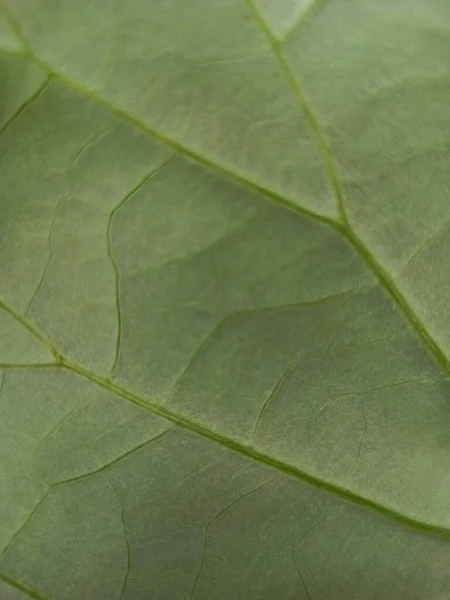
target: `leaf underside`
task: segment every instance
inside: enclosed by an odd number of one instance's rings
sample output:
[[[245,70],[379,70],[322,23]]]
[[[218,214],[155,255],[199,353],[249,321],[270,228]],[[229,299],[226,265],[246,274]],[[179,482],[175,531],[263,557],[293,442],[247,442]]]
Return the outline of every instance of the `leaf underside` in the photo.
[[[11,0],[0,7],[0,600],[446,600],[450,597],[450,306],[449,95],[450,5],[447,0],[283,0],[47,1]]]

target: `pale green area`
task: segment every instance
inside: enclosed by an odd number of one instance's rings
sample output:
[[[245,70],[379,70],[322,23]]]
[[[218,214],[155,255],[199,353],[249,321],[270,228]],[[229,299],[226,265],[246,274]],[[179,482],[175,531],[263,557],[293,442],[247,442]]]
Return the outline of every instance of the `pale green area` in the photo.
[[[3,19],[0,19],[0,49],[8,51],[17,51],[22,49],[22,44],[15,33],[13,28],[10,23]]]
[[[280,0],[276,1],[270,0],[255,0],[255,4],[263,17],[268,23],[275,36],[278,38],[285,39],[295,30],[301,19],[306,18],[307,12],[322,0]]]
[[[249,1],[231,0],[75,2],[14,0],[0,23],[0,255],[0,600],[79,600],[448,600],[450,596],[450,435],[449,200],[448,149],[450,114],[448,75],[450,5],[445,1],[397,0]]]
[[[24,593],[13,587],[4,582],[0,582],[0,597],[4,600],[26,600],[29,596],[25,593]]]
[[[122,0],[105,2],[100,11],[91,0],[64,0],[55,4],[48,2],[31,7],[29,2],[15,1],[11,6],[21,23],[26,37],[38,54],[56,68],[119,107],[132,113],[147,125],[239,175],[247,177],[267,188],[308,206],[317,212],[334,217],[336,208],[320,155],[305,118],[298,110],[295,101],[261,32],[255,27],[243,0],[204,0],[151,2]]]

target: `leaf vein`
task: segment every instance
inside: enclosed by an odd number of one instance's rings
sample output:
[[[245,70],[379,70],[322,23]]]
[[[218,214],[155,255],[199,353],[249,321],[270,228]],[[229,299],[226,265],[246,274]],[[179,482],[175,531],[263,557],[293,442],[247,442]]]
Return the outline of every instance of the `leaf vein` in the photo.
[[[131,544],[129,540],[128,532],[125,519],[125,509],[123,504],[117,492],[116,492],[114,484],[108,479],[108,482],[110,485],[120,510],[120,517],[123,530],[124,539],[126,547],[127,558],[126,565],[126,570],[119,598],[118,600],[122,600],[125,595],[127,585],[131,570],[131,561],[132,551]]]
[[[92,471],[57,482],[51,485],[51,488],[64,485],[87,478],[105,471],[114,465],[118,463],[153,443],[159,440],[175,428],[177,424],[174,424],[152,438],[142,443],[98,468]]]
[[[2,551],[0,555],[1,560],[7,553],[9,549],[14,542],[21,533],[27,526],[33,517],[37,512],[48,496],[51,490],[50,486],[43,496],[36,504],[33,509],[32,509],[23,523],[12,536],[11,538]]]
[[[382,516],[389,520],[400,524],[411,529],[446,539],[450,539],[450,529],[444,526],[434,524],[405,515],[390,507],[324,480],[317,477],[265,454],[245,444],[235,441],[205,427],[201,423],[190,420],[183,416],[156,404],[150,400],[142,398],[131,391],[127,390],[76,364],[64,360],[63,367],[96,383],[100,386],[149,411],[163,418],[219,445],[285,474],[341,499]]]
[[[36,100],[40,97],[47,87],[52,77],[52,74],[48,74],[47,78],[45,80],[37,89],[11,116],[5,123],[0,130],[0,137],[8,130],[25,110]]]
[[[114,255],[112,247],[112,228],[114,217],[118,211],[124,207],[128,201],[154,177],[166,167],[172,159],[171,157],[161,165],[145,175],[117,205],[111,212],[108,219],[107,228],[107,242],[108,254],[112,263],[115,275],[115,291],[117,319],[117,335],[115,353],[113,363],[110,372],[110,377],[112,377],[118,363],[119,359],[123,325],[122,324],[122,311],[120,299],[120,272],[119,267]]]
[[[258,486],[249,492],[246,493],[234,500],[229,504],[218,512],[215,516],[210,519],[203,529],[203,545],[202,554],[198,571],[194,581],[190,596],[190,600],[194,600],[196,589],[197,589],[204,566],[207,552],[207,544],[208,532],[212,524],[225,514],[229,510],[234,506],[250,496],[269,486],[277,478],[275,477]]]
[[[338,231],[352,244],[376,275],[380,283],[409,321],[411,327],[426,346],[446,373],[450,373],[450,367],[444,352],[428,332],[391,277],[377,260],[370,253],[359,237],[341,221],[335,221],[300,206],[293,200],[284,197],[248,179],[244,175],[232,172],[197,152],[193,151],[142,122],[136,117],[116,107],[97,93],[77,83],[61,73],[57,73],[52,69],[26,45],[25,55],[49,74],[57,77],[61,82],[108,109],[122,121],[126,121],[188,158],[212,170],[231,181],[266,197],[278,204],[298,214],[309,217],[319,222],[326,223]],[[348,501],[375,512],[401,524],[446,538],[450,538],[450,530],[445,527],[428,523],[404,515],[377,502],[314,477],[306,473],[209,430],[203,426],[145,400],[78,365],[65,361],[63,366],[68,369],[95,382],[99,385],[118,394],[139,406],[143,407],[219,444],[317,487]],[[53,352],[62,365],[62,360],[54,345],[40,332],[30,325],[24,317],[0,301],[0,306],[12,315]],[[16,22],[15,27],[21,40],[25,41]]]
[[[309,100],[304,92],[298,79],[294,73],[287,57],[280,43],[273,35],[268,24],[263,16],[256,7],[254,0],[246,0],[256,24],[263,33],[272,52],[279,65],[280,71],[284,77],[299,107],[301,112],[304,116],[314,137],[322,158],[325,170],[328,176],[331,189],[335,197],[336,204],[339,212],[339,218],[341,223],[346,223],[346,218],[343,193],[327,138],[318,119],[314,113]]]
[[[1,572],[0,573],[0,580],[1,580],[11,586],[35,600],[50,600],[49,596],[45,596],[39,592],[30,588],[6,574]]]

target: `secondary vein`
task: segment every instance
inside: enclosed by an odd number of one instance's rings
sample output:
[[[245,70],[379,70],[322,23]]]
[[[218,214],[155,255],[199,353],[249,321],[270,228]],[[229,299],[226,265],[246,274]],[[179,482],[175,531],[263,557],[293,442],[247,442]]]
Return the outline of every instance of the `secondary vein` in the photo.
[[[253,0],[247,0],[247,4],[257,26],[263,34],[273,54],[279,65],[280,70],[290,88],[297,103],[310,128],[320,152],[333,194],[338,208],[340,220],[344,224],[346,221],[343,194],[331,151],[325,134],[318,119],[315,114],[283,50],[282,44],[272,33],[268,24],[256,7]]]
[[[376,276],[381,286],[385,289],[408,320],[411,326],[447,374],[450,375],[450,364],[443,350],[425,328],[420,319],[390,275],[369,251],[361,239],[350,226],[346,217],[343,191],[330,148],[325,134],[307,99],[297,78],[294,74],[280,42],[273,35],[267,23],[256,7],[253,0],[246,0],[254,19],[266,38],[279,64],[280,70],[291,88],[301,111],[305,116],[316,139],[317,144],[322,154],[326,171],[330,181],[340,213],[340,222],[330,220],[328,224],[339,231],[358,252]]]
[[[27,587],[25,585],[6,574],[0,572],[0,581],[2,581],[26,595],[35,600],[50,600],[48,597],[43,595],[38,592]]]
[[[340,212],[340,220],[336,221],[318,214],[248,179],[244,175],[235,173],[197,152],[188,148],[114,105],[94,91],[85,87],[56,71],[31,50],[12,15],[6,14],[24,48],[23,54],[47,73],[91,100],[111,111],[116,117],[143,131],[185,157],[194,161],[243,187],[255,192],[296,213],[326,224],[340,232],[357,251],[377,277],[382,287],[386,290],[409,321],[411,326],[446,372],[450,376],[450,366],[444,352],[428,332],[393,280],[377,260],[370,253],[359,237],[348,227],[345,217],[343,198],[333,159],[323,132],[293,74],[288,60],[280,50],[278,41],[271,34],[252,2],[247,0],[276,54],[282,69],[291,86],[295,86],[295,95],[314,133],[325,164]],[[448,528],[420,521],[406,516],[376,502],[312,476],[263,454],[255,449],[229,439],[183,417],[145,400],[84,368],[63,360],[59,352],[51,342],[13,309],[0,302],[0,306],[13,316],[51,350],[60,365],[89,379],[101,386],[146,409],[219,444],[337,496],[352,503],[376,512],[392,520],[415,529],[450,539],[450,532]]]
[[[200,436],[253,460],[285,474],[346,501],[376,513],[390,520],[407,527],[443,538],[450,539],[450,528],[425,522],[406,516],[389,507],[322,479],[313,476],[308,473],[265,454],[261,452],[256,448],[236,441],[209,429],[198,422],[190,420],[182,415],[158,405],[149,399],[140,397],[135,393],[116,384],[74,363],[64,360],[62,367],[94,382],[100,386],[140,407]]]

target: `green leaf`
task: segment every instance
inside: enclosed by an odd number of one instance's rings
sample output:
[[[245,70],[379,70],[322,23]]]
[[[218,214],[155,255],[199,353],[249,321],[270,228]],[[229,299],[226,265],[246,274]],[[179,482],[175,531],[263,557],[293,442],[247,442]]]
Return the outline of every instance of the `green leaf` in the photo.
[[[450,6],[447,0],[310,0],[167,0],[163,1],[13,0],[0,5],[0,51],[0,598],[7,600],[337,600],[447,600],[450,596],[450,396],[449,157],[450,115],[448,70]]]

